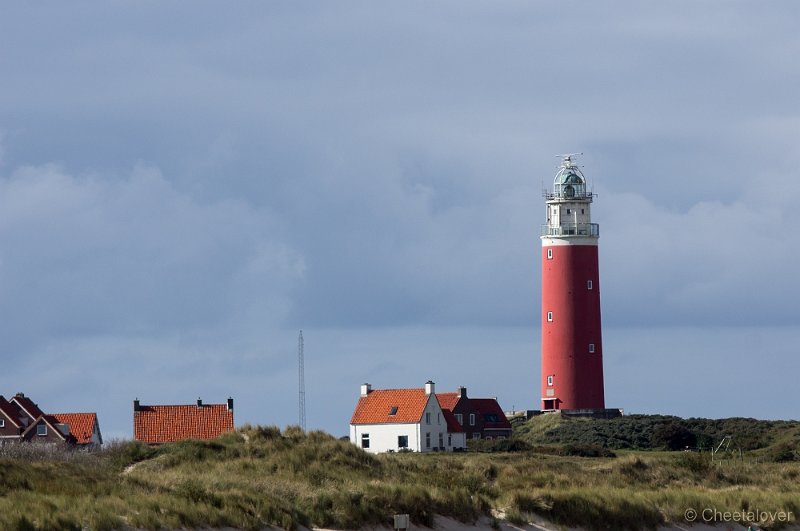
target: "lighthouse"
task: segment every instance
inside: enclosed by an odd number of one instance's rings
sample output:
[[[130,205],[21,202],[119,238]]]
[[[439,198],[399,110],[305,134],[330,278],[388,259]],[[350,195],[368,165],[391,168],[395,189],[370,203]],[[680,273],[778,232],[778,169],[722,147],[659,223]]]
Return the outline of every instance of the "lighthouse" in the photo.
[[[563,155],[561,165],[555,176],[552,189],[544,192],[546,203],[546,222],[542,227],[542,284],[541,407],[542,411],[569,410],[600,410],[605,408],[603,372],[598,253],[599,225],[591,222],[591,209],[593,194],[587,187],[586,179],[574,160],[574,155]]]

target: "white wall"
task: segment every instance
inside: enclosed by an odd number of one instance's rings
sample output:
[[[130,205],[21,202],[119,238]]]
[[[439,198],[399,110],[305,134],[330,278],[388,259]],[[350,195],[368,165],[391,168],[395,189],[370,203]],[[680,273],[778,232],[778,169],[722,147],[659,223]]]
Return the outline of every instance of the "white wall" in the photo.
[[[350,425],[350,441],[358,447],[362,447],[362,434],[369,434],[370,447],[364,450],[371,453],[380,453],[390,451],[399,451],[398,442],[398,437],[403,435],[408,436],[408,450],[421,451],[419,441],[419,424],[367,424],[363,425]]]

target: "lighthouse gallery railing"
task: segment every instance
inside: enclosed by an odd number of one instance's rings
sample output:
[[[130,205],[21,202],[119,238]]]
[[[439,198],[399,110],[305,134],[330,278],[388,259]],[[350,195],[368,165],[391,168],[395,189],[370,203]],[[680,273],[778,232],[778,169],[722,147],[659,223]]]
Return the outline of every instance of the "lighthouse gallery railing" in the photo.
[[[547,224],[542,225],[541,230],[541,236],[555,236],[553,237],[570,236],[599,237],[599,225],[595,223],[564,223],[557,226],[551,226]]]

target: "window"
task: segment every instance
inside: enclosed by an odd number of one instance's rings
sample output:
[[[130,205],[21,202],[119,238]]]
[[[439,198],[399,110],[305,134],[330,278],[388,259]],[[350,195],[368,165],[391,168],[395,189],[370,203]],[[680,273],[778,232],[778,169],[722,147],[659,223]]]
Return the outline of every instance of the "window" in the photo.
[[[448,447],[451,447],[452,445],[452,434],[448,433]]]
[[[389,416],[395,416],[398,410],[398,406],[392,406],[389,413]]]
[[[594,353],[595,351],[595,344],[591,343],[589,345],[589,353]]]
[[[553,312],[549,311],[551,312],[547,312],[547,321],[549,322],[553,322]]]
[[[566,212],[568,215],[571,214],[571,209],[567,208],[569,209],[566,209]]]
[[[37,435],[40,436],[47,436],[48,432],[47,431],[47,426],[44,424],[40,424],[38,425],[37,426]]]
[[[441,425],[441,413],[437,413],[437,424]]]
[[[492,437],[490,436],[485,437],[486,440],[492,440]]]
[[[553,258],[553,250],[552,248],[548,248],[547,251],[547,259],[552,260]]]
[[[475,432],[474,434],[473,432],[473,439],[479,439],[481,438],[481,434],[479,432]]]
[[[5,423],[4,419],[0,419],[0,428],[4,428],[5,427]]]
[[[463,414],[459,413],[455,414],[455,416],[458,423],[463,426]]]
[[[554,381],[553,375],[548,375],[547,378],[547,385],[549,386],[553,386],[553,379]]]
[[[408,436],[406,435],[400,435],[402,436],[398,436],[398,448],[408,448]]]
[[[484,418],[485,422],[489,422],[494,423],[499,422],[499,418],[497,414],[489,413],[484,415]]]
[[[469,417],[469,422],[470,426],[474,426],[475,424],[475,414],[473,413],[471,413]]]
[[[439,432],[438,440],[439,444],[439,448],[444,448],[444,434],[441,432]]]
[[[581,214],[585,214],[585,209],[581,209]]]
[[[430,432],[426,432],[426,448],[430,448],[431,446],[431,436]]]
[[[586,287],[587,285],[587,290],[592,290],[593,288],[593,284],[592,280],[587,280]]]
[[[426,412],[425,416],[426,420],[426,424],[431,424],[431,416],[430,412]]]

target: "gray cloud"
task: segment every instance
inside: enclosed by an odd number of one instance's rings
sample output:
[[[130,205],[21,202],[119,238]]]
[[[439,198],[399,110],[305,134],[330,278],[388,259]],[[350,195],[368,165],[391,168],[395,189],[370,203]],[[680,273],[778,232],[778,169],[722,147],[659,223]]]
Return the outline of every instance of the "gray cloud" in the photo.
[[[485,5],[480,3],[311,5],[243,3],[222,13],[212,5],[89,4],[5,7],[0,27],[0,71],[0,326],[3,358],[16,366],[0,379],[3,389],[46,373],[49,385],[34,386],[29,392],[56,401],[54,390],[71,385],[93,390],[73,393],[76,405],[92,409],[97,392],[109,393],[108,429],[125,433],[131,395],[177,401],[208,393],[241,396],[238,420],[290,422],[294,408],[294,341],[299,327],[320,335],[316,363],[326,371],[314,387],[327,409],[309,416],[326,429],[342,431],[359,380],[374,379],[374,385],[413,385],[431,377],[451,387],[461,384],[529,408],[536,401],[542,196],[564,151],[584,151],[582,162],[598,196],[593,212],[599,225],[604,322],[623,336],[607,347],[610,398],[654,408],[626,383],[633,366],[620,359],[648,344],[637,334],[668,329],[707,346],[698,329],[739,331],[742,346],[768,326],[782,338],[798,324],[792,270],[799,243],[792,226],[798,159],[798,72],[791,62],[800,47],[790,1],[761,6],[732,2],[597,6],[574,3]],[[487,372],[485,355],[525,370]],[[751,350],[732,344],[730,357],[742,360]],[[677,402],[673,411],[693,414],[690,402]],[[791,354],[771,343],[776,362]],[[507,333],[514,338],[500,352],[494,347]],[[657,363],[642,355],[640,371]],[[441,361],[417,371],[440,352]],[[733,415],[737,408],[710,410]]]

